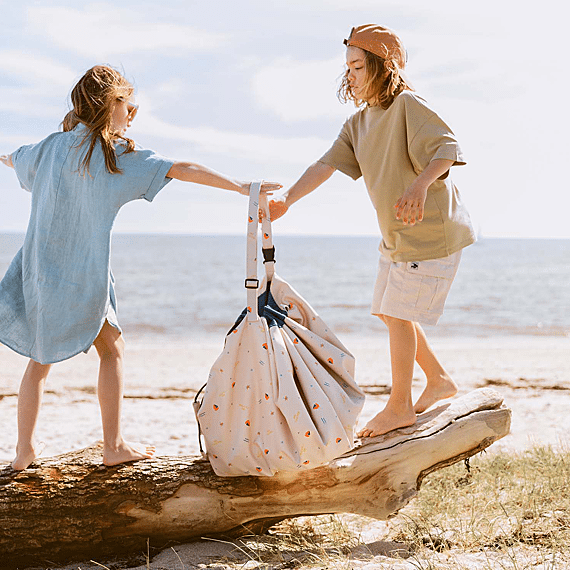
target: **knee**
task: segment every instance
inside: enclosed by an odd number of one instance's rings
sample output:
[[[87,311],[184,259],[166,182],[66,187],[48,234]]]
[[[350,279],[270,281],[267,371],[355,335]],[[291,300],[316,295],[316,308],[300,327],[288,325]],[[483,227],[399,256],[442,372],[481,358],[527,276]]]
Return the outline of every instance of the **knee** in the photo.
[[[387,326],[388,328],[396,326],[405,327],[412,327],[415,325],[410,321],[387,315],[377,315]]]
[[[96,349],[101,360],[121,360],[124,354],[125,344],[122,335],[118,334],[116,337],[110,338],[98,338],[95,344]]]
[[[386,316],[382,314],[378,314],[376,315],[382,322],[383,320],[384,324],[387,324],[386,317]]]
[[[30,358],[26,371],[26,376],[30,379],[36,380],[37,382],[44,381],[47,377],[52,365],[50,364],[41,364],[31,359]]]

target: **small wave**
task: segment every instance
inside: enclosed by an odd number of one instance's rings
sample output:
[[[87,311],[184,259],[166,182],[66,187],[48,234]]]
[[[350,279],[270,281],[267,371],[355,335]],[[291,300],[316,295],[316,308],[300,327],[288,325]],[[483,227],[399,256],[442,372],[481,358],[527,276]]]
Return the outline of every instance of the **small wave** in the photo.
[[[334,303],[332,304],[327,304],[322,306],[328,308],[353,309],[367,309],[370,307],[370,303],[355,304],[343,303]]]
[[[169,331],[167,327],[154,324],[146,323],[121,323],[124,329],[131,333],[137,333],[142,334],[146,333],[159,334],[165,334]]]

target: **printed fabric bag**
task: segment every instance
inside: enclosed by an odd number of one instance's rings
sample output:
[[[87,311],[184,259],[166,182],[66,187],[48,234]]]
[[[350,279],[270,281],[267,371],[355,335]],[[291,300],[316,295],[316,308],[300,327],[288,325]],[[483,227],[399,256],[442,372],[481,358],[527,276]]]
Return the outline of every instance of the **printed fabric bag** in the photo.
[[[270,476],[278,472],[313,468],[326,463],[353,447],[354,427],[364,402],[364,394],[354,380],[355,359],[306,301],[287,283],[274,273],[275,259],[267,197],[260,194],[261,183],[255,182],[250,188],[247,242],[247,306],[226,336],[224,350],[212,367],[201,404],[195,399],[195,409],[200,431],[204,438],[208,457],[215,472],[221,476],[236,476],[249,475]],[[262,247],[266,275],[260,284],[257,276],[258,214],[260,201],[265,215],[262,224]]]

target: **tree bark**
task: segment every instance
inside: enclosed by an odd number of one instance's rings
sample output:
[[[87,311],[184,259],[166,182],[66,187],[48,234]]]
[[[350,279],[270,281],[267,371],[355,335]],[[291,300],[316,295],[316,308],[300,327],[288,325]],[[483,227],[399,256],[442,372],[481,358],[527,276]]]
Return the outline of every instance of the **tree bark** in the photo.
[[[164,457],[113,467],[101,465],[101,449],[96,446],[35,462],[30,468],[17,473],[7,466],[0,470],[0,553],[3,569],[49,561],[61,562],[146,550],[147,538],[154,547],[208,536],[229,534],[243,528],[261,528],[288,517],[348,512],[380,519],[391,517],[415,496],[424,477],[429,473],[475,454],[509,433],[511,411],[502,405],[502,397],[492,389],[484,387],[420,415],[414,426],[393,431],[386,435],[359,441],[355,448],[327,465],[308,471],[278,474],[273,477],[244,477],[222,478],[215,475],[208,462],[198,457]]]

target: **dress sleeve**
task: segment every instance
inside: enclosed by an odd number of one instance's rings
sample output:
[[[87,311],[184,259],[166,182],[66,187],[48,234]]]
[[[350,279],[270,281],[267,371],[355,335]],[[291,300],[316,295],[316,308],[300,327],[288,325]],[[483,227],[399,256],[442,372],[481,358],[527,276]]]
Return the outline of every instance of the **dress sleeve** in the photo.
[[[335,169],[340,171],[356,180],[362,176],[360,166],[356,158],[353,145],[351,140],[349,128],[347,120],[343,126],[337,138],[331,147],[318,161],[328,165]]]
[[[437,114],[432,112],[432,113],[415,134],[409,144],[409,156],[417,172],[422,172],[428,165],[432,161],[436,159],[443,159],[452,160],[454,165],[462,165],[466,164],[462,151],[454,134],[449,127]],[[448,176],[449,170],[439,178],[443,179]]]
[[[12,162],[21,187],[31,193],[36,174],[40,156],[39,147],[40,143],[21,146],[11,154]]]
[[[119,146],[118,151],[118,165],[124,172],[114,178],[120,186],[117,190],[120,194],[122,204],[130,201],[143,198],[151,202],[159,192],[172,179],[165,177],[175,161],[166,158],[150,150],[137,147],[134,152],[121,154],[121,150]]]

